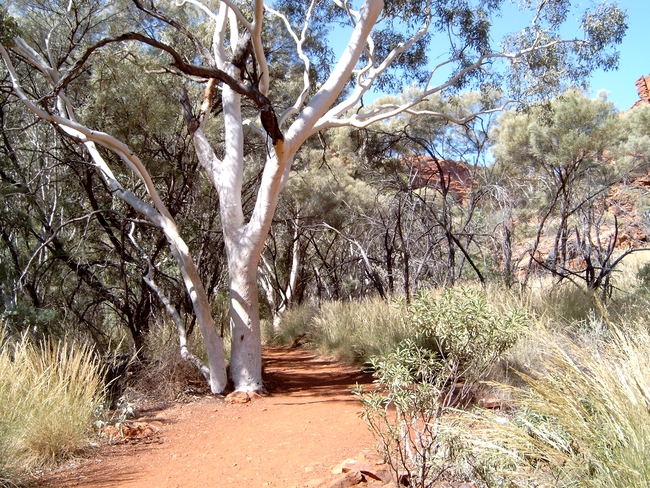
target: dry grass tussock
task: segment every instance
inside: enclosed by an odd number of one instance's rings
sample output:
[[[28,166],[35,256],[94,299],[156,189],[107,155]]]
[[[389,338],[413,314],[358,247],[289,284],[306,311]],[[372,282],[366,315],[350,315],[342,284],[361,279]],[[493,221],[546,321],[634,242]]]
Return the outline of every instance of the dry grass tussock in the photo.
[[[481,476],[487,486],[621,487],[650,486],[650,359],[650,332],[645,324],[621,327],[609,324],[609,333],[599,341],[579,341],[541,328],[534,331],[531,338],[544,346],[540,361],[535,371],[523,376],[524,387],[505,387],[512,396],[514,409],[509,415],[482,411],[467,413],[463,416],[462,429],[471,435],[465,435],[465,441],[472,446],[473,464],[481,467]]]
[[[308,345],[322,354],[333,356],[343,361],[363,363],[369,361],[372,357],[385,355],[394,349],[396,345],[411,335],[412,330],[406,319],[406,304],[403,299],[385,300],[376,297],[355,301],[340,301],[324,302],[319,310],[310,305],[305,305],[292,308],[284,315],[279,329],[275,334],[272,342],[290,344],[297,338],[302,338],[301,342]]]
[[[141,361],[134,358],[118,380],[117,397],[112,399],[114,403],[128,404],[136,410],[148,408],[155,408],[173,401],[186,401],[198,394],[204,394],[209,392],[208,384],[195,366],[180,357],[177,332],[173,322],[162,322],[154,325],[148,334],[142,356],[146,359]],[[188,345],[191,351],[206,363],[207,359],[201,336],[197,329],[188,337]]]
[[[436,417],[435,432],[423,433],[408,446],[422,446],[426,455],[411,454],[395,464],[398,471],[411,471],[412,486],[433,486],[436,472],[455,473],[481,487],[650,487],[650,330],[646,321],[650,308],[650,286],[636,277],[637,264],[622,277],[611,301],[605,305],[595,296],[571,284],[534,287],[521,291],[487,287],[485,299],[493,317],[508,317],[523,309],[528,320],[522,334],[512,333],[513,345],[494,365],[483,386],[506,399],[507,410],[487,411],[475,406]],[[410,356],[401,359],[395,348],[406,338],[417,339],[417,331],[430,330],[425,336],[438,337],[439,346],[457,344],[446,336],[456,334],[470,345],[460,349],[487,354],[471,348],[486,344],[477,319],[486,304],[471,308],[473,292],[451,292],[449,296],[463,299],[446,302],[444,292],[418,298],[409,308],[399,301],[366,300],[359,303],[329,303],[291,323],[290,336],[305,334],[310,345],[320,351],[359,361],[373,356],[376,375],[387,369],[384,358],[398,371],[412,371],[414,362]],[[371,415],[381,415],[388,403],[404,405],[405,413],[432,412],[430,406],[415,394],[425,386],[433,388],[437,383],[417,377],[393,398],[375,398],[366,405]],[[382,420],[385,430],[377,430],[388,458],[396,459],[394,448],[404,429],[390,417],[370,417]],[[442,459],[445,464],[441,471],[436,463]],[[413,476],[421,467],[422,476]],[[386,386],[394,383],[383,378]],[[432,445],[437,451],[423,448]],[[466,333],[477,328],[477,334]]]
[[[94,420],[101,414],[104,403],[104,388],[102,372],[97,359],[90,347],[66,341],[52,342],[37,345],[24,337],[17,341],[9,341],[0,328],[0,485],[18,484],[31,470],[49,465],[76,455],[87,447]]]

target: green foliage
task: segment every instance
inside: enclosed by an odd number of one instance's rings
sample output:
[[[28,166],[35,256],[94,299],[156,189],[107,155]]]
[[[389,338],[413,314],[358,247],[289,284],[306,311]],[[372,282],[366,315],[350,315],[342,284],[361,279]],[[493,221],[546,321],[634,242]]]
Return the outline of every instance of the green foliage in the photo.
[[[412,334],[412,330],[406,321],[406,306],[402,300],[386,301],[376,297],[355,302],[347,301],[324,302],[319,310],[315,310],[312,306],[306,305],[289,309],[283,317],[279,328],[274,337],[275,342],[290,343],[298,337],[305,336],[303,341],[322,353],[332,355],[349,362],[366,362],[375,356],[384,356],[394,349],[400,342]]]
[[[508,313],[501,313],[488,303],[486,294],[481,290],[463,287],[447,289],[436,299],[429,293],[421,293],[409,308],[409,318],[415,328],[416,340],[420,343],[426,345],[439,352],[446,361],[458,368],[461,376],[476,379],[484,375],[499,357],[515,343],[527,322],[527,314],[520,308]]]
[[[607,53],[608,45],[621,43],[627,29],[627,13],[623,11],[615,3],[603,3],[584,13],[581,26],[585,33],[587,41],[579,53],[587,58],[591,58],[595,62],[599,63],[606,71],[616,68],[618,60],[618,53]]]
[[[616,129],[618,120],[614,112],[613,104],[602,98],[590,99],[578,91],[569,91],[551,101],[549,105],[540,105],[523,112],[507,111],[500,117],[498,126],[492,134],[495,139],[495,154],[499,165],[508,167],[513,174],[534,180],[544,181],[562,177],[568,178],[574,171],[581,179],[590,176],[586,171],[589,167],[598,175],[602,175],[606,167],[599,158],[605,148],[613,148],[619,140],[619,134]],[[538,190],[543,191],[543,185],[539,185]],[[558,171],[557,175],[552,174],[553,170]]]
[[[603,289],[603,295],[609,291],[614,269],[618,263],[613,256],[615,245],[612,229],[618,224],[609,190],[618,187],[633,174],[647,171],[648,136],[644,122],[644,114],[619,116],[603,94],[592,100],[573,89],[549,102],[522,112],[506,112],[500,117],[498,126],[493,132],[496,161],[493,174],[509,195],[512,214],[517,223],[510,229],[515,241],[533,238],[522,263],[527,268],[523,280],[525,285],[532,273],[549,272],[561,279],[582,279],[589,289]],[[536,228],[532,237],[528,228]]]
[[[379,387],[377,391],[366,393],[359,387],[355,392],[363,404],[362,418],[368,423],[370,429],[379,442],[380,450],[397,480],[402,474],[402,483],[410,487],[430,487],[444,475],[450,475],[459,455],[456,436],[453,429],[453,422],[443,416],[452,408],[453,386],[458,378],[454,374],[454,369],[435,352],[420,347],[410,340],[405,340],[395,351],[380,359],[376,358],[371,361]]]
[[[303,169],[292,172],[287,188],[281,197],[290,207],[291,211],[314,220],[318,223],[325,222],[339,230],[350,218],[350,214],[357,215],[369,210],[376,204],[374,188],[366,182],[354,176],[347,163],[336,157],[329,160],[326,166],[311,164]],[[316,161],[323,156],[321,151],[309,155]],[[336,139],[331,143],[338,144]],[[316,200],[313,195],[319,195]]]
[[[61,314],[56,310],[49,308],[38,308],[22,303],[16,305],[7,307],[0,315],[0,319],[4,322],[5,327],[13,333],[18,334],[28,331],[35,336],[55,336],[65,332],[62,330],[62,321]]]
[[[637,277],[641,283],[644,288],[650,288],[650,262],[643,265],[637,272]]]
[[[612,487],[647,486],[650,481],[650,365],[650,333],[647,326],[648,303],[618,311],[622,325],[617,327],[609,321],[606,310],[595,301],[570,292],[578,287],[564,285],[553,291],[515,293],[504,290],[488,290],[489,308],[499,323],[508,317],[524,316],[522,312],[506,312],[520,309],[522,303],[530,310],[528,331],[507,354],[508,362],[519,370],[517,388],[513,379],[497,388],[512,408],[504,411],[451,408],[462,403],[461,369],[456,363],[463,354],[441,353],[447,349],[489,354],[500,347],[485,347],[484,342],[492,340],[473,333],[464,322],[486,322],[482,293],[460,289],[445,291],[436,299],[430,294],[419,296],[410,309],[411,317],[419,317],[420,327],[429,330],[429,347],[423,347],[420,337],[405,341],[393,352],[372,362],[379,387],[375,393],[358,392],[364,405],[363,415],[380,443],[380,447],[396,474],[408,474],[401,479],[410,486],[432,486],[435,480],[470,480],[480,487]],[[584,308],[580,301],[589,303],[590,311],[585,315],[575,311]],[[507,335],[501,340],[497,331],[495,343],[508,343]],[[434,330],[442,337],[432,341]],[[482,378],[469,374],[470,382]],[[641,277],[649,273],[642,268]]]
[[[412,487],[431,487],[439,480],[465,478],[475,475],[466,460],[465,445],[461,442],[453,417],[447,416],[454,407],[463,404],[473,386],[516,341],[527,319],[526,314],[518,309],[508,315],[490,307],[483,291],[466,288],[447,289],[435,300],[430,293],[421,293],[410,307],[408,316],[414,333],[414,339],[406,339],[392,352],[383,357],[373,358],[371,362],[379,389],[371,393],[356,392],[363,404],[363,417],[380,443],[381,451],[397,477],[404,473],[408,475],[402,479]]]
[[[650,106],[641,106],[621,115],[619,124],[621,133],[624,137],[614,152],[618,164],[622,166],[622,169],[632,174],[647,174],[648,166],[650,162]],[[647,209],[638,209],[642,211]]]
[[[274,337],[275,342],[290,343],[298,336],[305,335],[305,341],[315,349],[351,362],[366,362],[376,357],[384,357],[393,351],[405,339],[410,338],[418,345],[435,351],[447,361],[459,365],[459,374],[478,378],[487,371],[490,365],[515,343],[527,321],[527,315],[520,307],[508,312],[502,312],[488,303],[485,292],[469,288],[453,288],[445,291],[436,299],[432,293],[422,291],[408,307],[402,297],[388,301],[374,298],[357,301],[338,301],[324,302],[318,311],[309,305],[291,308],[286,312]]]
[[[93,421],[101,413],[104,397],[103,374],[91,347],[64,342],[50,342],[37,346],[24,337],[16,342],[7,342],[4,332],[0,331],[0,484],[17,482],[31,469],[51,464],[78,454],[87,444]]]
[[[506,50],[525,49],[540,43],[548,43],[550,47],[542,51],[533,51],[523,56],[523,62],[512,64],[507,74],[507,83],[514,96],[540,100],[552,94],[561,92],[573,86],[584,86],[584,76],[598,67],[608,70],[617,67],[619,54],[615,47],[621,43],[627,29],[627,14],[614,3],[602,2],[582,12],[575,11],[576,4],[568,0],[559,0],[545,3],[539,12],[537,25],[528,27],[520,32],[506,37],[501,44]],[[558,42],[562,25],[570,14],[582,18],[581,27],[584,37],[581,41],[568,45]],[[539,3],[527,1],[522,4],[527,8],[534,9]]]
[[[13,44],[13,38],[19,34],[18,24],[16,22],[8,13],[6,8],[2,5],[0,5],[0,44],[5,46],[9,46]]]

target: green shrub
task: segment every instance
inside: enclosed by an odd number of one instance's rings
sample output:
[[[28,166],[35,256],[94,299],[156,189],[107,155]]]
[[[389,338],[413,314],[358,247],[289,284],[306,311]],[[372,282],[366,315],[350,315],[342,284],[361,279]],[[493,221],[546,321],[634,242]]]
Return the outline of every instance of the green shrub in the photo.
[[[460,368],[459,375],[473,381],[485,375],[488,370],[517,340],[527,320],[527,316],[524,310],[518,308],[508,313],[501,312],[489,304],[485,293],[481,290],[469,288],[452,288],[444,291],[439,297],[435,298],[429,293],[421,293],[409,308],[409,318],[415,329],[416,342],[439,352],[447,362]]]
[[[0,484],[15,483],[31,469],[50,464],[77,454],[85,447],[95,418],[101,413],[104,397],[102,372],[90,347],[63,342],[53,343],[49,342],[39,347],[24,338],[14,343],[7,342],[4,332],[0,332]]]
[[[476,469],[466,460],[472,457],[467,442],[462,442],[457,425],[457,415],[447,415],[463,404],[472,386],[484,376],[492,365],[514,344],[526,322],[526,314],[519,310],[509,313],[502,313],[489,306],[483,291],[462,288],[445,291],[435,299],[429,294],[420,294],[409,308],[409,317],[414,328],[413,338],[403,341],[392,353],[371,360],[378,386],[376,392],[364,393],[360,388],[356,392],[363,405],[362,415],[380,444],[381,451],[399,483],[418,488],[432,487],[440,480],[476,478]]]
[[[411,487],[430,487],[451,471],[455,464],[457,452],[454,431],[443,415],[450,409],[455,381],[453,370],[436,352],[422,348],[410,340],[406,340],[393,352],[382,358],[376,358],[371,361],[379,387],[377,391],[365,393],[359,388],[355,391],[363,404],[362,417],[367,423],[372,433],[378,440],[381,453],[393,472],[394,479]]]

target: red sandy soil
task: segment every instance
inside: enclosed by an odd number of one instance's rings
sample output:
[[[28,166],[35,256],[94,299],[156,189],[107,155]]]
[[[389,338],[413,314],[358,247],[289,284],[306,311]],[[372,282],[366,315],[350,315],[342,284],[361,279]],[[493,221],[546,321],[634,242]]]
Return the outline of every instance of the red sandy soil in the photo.
[[[331,471],[334,466],[349,458],[373,457],[375,442],[365,424],[359,417],[360,403],[350,392],[355,383],[367,384],[373,381],[371,377],[331,360],[320,358],[305,349],[265,348],[264,357],[265,381],[271,394],[243,404],[232,404],[219,397],[208,396],[188,404],[176,404],[155,414],[155,418],[140,419],[146,434],[129,443],[109,444],[100,448],[96,457],[49,473],[41,477],[38,485],[48,488],[89,487],[97,488],[118,487],[184,488],[225,487],[327,487],[336,476]]]

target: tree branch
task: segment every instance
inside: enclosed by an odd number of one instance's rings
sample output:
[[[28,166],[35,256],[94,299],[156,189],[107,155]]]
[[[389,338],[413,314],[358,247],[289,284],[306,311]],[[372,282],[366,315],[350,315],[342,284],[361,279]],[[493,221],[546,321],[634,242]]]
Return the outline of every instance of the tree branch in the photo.
[[[293,154],[308,137],[318,131],[313,128],[340,94],[348,80],[365,48],[366,42],[381,13],[384,6],[383,0],[365,0],[359,21],[356,26],[346,47],[337,64],[326,81],[289,128],[287,139],[292,141],[287,149],[289,154]]]
[[[209,384],[210,379],[210,370],[201,360],[190,352],[187,345],[187,334],[185,324],[176,308],[171,302],[164,292],[154,281],[152,271],[154,267],[149,257],[146,253],[137,243],[133,235],[135,228],[133,224],[128,235],[129,239],[134,247],[138,250],[147,264],[147,274],[142,277],[144,282],[155,292],[161,302],[165,307],[177,327],[179,338],[179,344],[181,357],[195,365]]]
[[[298,56],[303,62],[305,67],[303,73],[303,89],[301,93],[294,104],[283,112],[280,118],[280,126],[290,116],[296,114],[305,101],[310,87],[309,71],[311,62],[308,56],[306,56],[303,50],[303,46],[306,39],[306,35],[313,12],[316,5],[316,0],[312,0],[306,15],[304,25],[299,38],[292,28],[287,17],[283,14],[275,10],[268,6],[265,6],[266,10],[280,18],[284,23],[288,32],[294,40],[296,44],[296,48]]]
[[[216,64],[214,58],[207,47],[188,29],[180,23],[171,17],[162,13],[155,9],[150,9],[145,7],[140,0],[133,0],[133,2],[137,8],[150,15],[168,24],[176,29],[184,35],[190,40],[209,63],[214,66]]]
[[[226,72],[216,67],[207,67],[186,63],[178,52],[168,45],[138,33],[129,32],[116,37],[104,39],[88,49],[64,76],[60,78],[54,89],[55,94],[59,93],[81,69],[92,54],[98,49],[109,44],[130,41],[138,41],[168,53],[173,59],[172,65],[184,74],[210,79],[211,78],[217,79],[228,85],[235,92],[252,100],[257,106],[260,111],[260,117],[264,128],[271,138],[274,144],[284,140],[284,136],[281,131],[272,105],[269,99],[259,91],[256,87],[252,87],[238,81]]]

